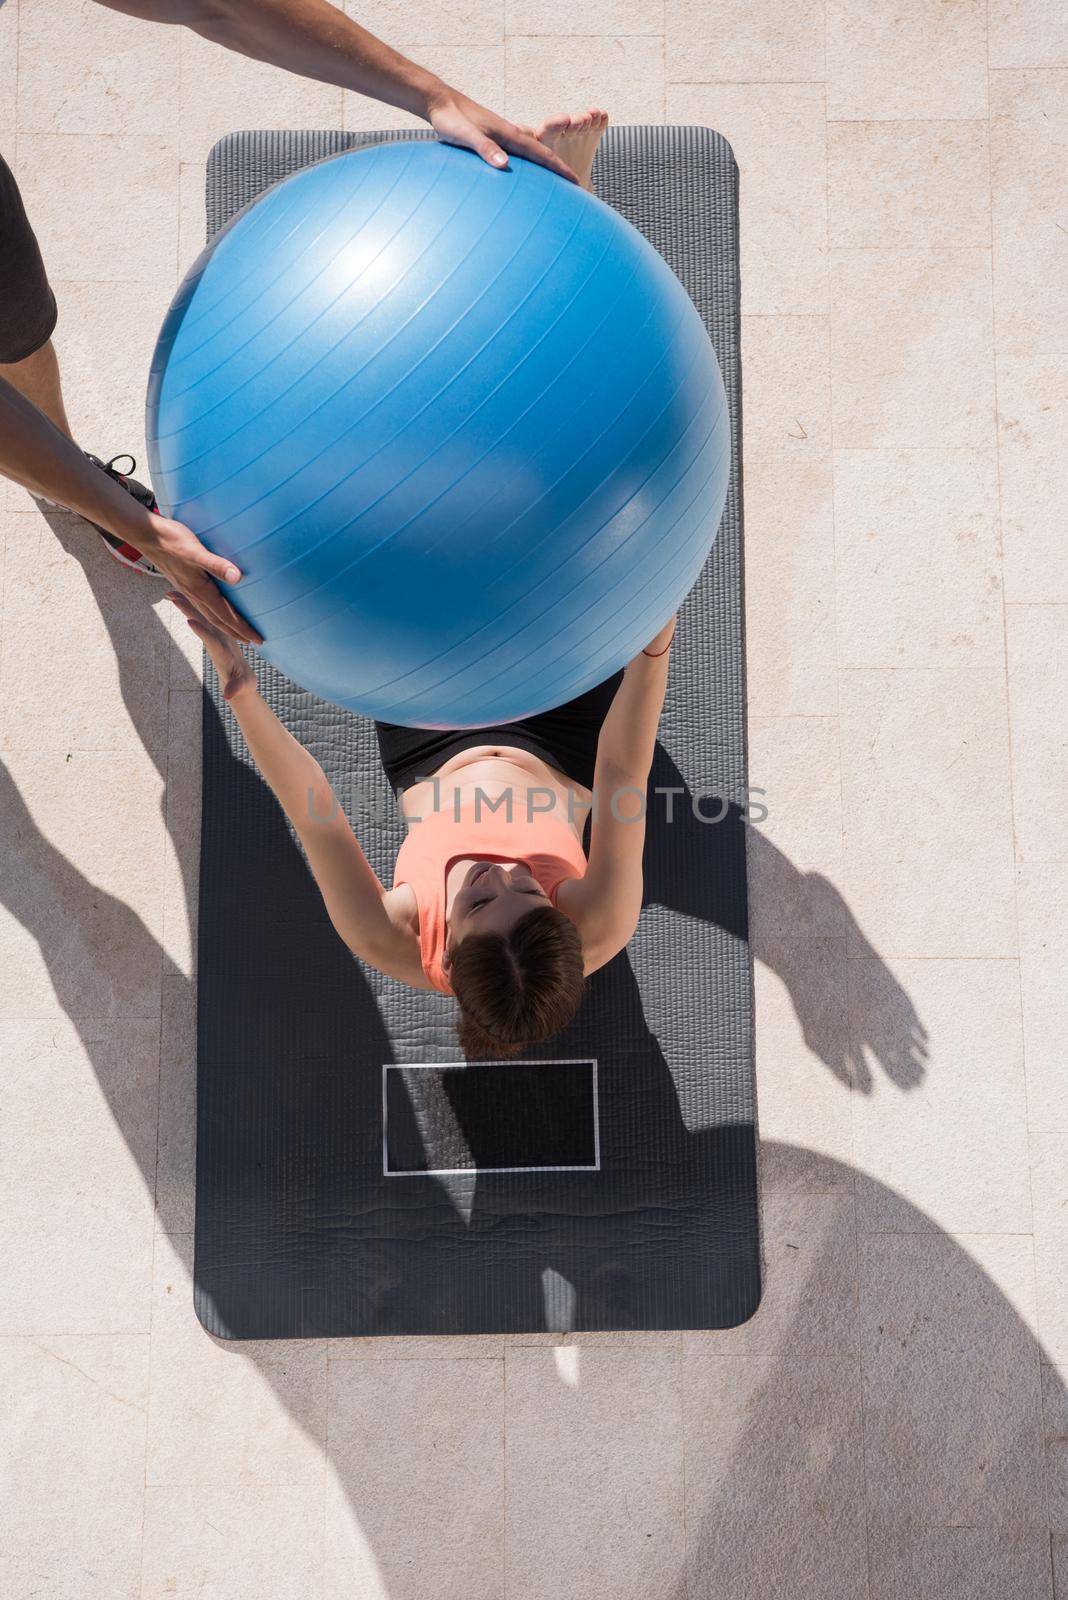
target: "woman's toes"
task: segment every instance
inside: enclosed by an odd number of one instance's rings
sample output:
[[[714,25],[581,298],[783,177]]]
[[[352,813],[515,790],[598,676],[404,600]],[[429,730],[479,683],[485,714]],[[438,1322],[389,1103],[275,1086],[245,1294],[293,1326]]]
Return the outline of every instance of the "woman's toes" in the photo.
[[[566,132],[570,125],[570,115],[562,113],[548,117],[536,129],[537,138],[543,139],[547,136],[559,136]]]

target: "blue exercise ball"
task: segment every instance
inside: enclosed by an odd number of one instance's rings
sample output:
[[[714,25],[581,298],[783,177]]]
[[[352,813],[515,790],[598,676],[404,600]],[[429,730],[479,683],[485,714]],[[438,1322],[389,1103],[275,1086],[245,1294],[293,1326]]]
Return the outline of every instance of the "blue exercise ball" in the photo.
[[[356,712],[410,726],[465,728],[515,720],[563,703],[602,681],[642,648],[677,608],[699,575],[723,513],[730,467],[730,431],[721,374],[703,322],[672,270],[637,230],[598,198],[519,158],[501,173],[463,149],[428,141],[396,141],[329,158],[281,180],[220,232],[188,272],[161,330],[150,377],[147,427],[152,478],[162,507],[245,573],[230,600],[264,635],[263,654],[300,686]]]

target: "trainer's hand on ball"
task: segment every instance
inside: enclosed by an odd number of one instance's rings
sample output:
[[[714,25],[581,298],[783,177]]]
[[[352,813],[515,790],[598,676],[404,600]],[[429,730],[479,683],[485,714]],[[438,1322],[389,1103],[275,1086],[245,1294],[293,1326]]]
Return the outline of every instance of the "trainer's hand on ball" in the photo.
[[[498,167],[507,166],[507,153],[518,155],[543,166],[571,182],[578,182],[576,174],[545,145],[538,140],[530,128],[510,122],[446,85],[442,85],[440,90],[431,94],[427,102],[426,117],[442,141],[471,149],[489,164]]]
[[[167,592],[167,597],[186,618],[189,626],[203,642],[218,673],[225,700],[230,701],[243,688],[250,684],[255,688],[255,675],[239,644],[233,637],[214,624],[206,622],[186,596],[175,589]]]
[[[262,644],[262,636],[240,616],[217,586],[216,580],[234,584],[242,575],[231,561],[208,550],[187,526],[171,519],[151,514],[151,534],[147,539],[143,532],[131,539],[188,600],[200,618],[234,639],[252,644]]]

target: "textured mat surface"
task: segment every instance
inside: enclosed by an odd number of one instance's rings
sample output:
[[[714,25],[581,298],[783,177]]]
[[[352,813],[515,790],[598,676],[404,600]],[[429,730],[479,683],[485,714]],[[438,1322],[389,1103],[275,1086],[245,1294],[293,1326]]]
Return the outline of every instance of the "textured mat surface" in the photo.
[[[753,1313],[761,1292],[745,866],[746,777],[743,663],[737,173],[729,145],[706,128],[611,129],[594,174],[599,192],[647,235],[682,279],[707,323],[722,367],[732,418],[734,461],[728,505],[713,553],[683,612],[650,790],[645,909],[629,950],[596,976],[573,1028],[530,1058],[561,1063],[558,1102],[526,1068],[516,1099],[541,1132],[508,1130],[496,1073],[417,1072],[460,1062],[447,998],[413,991],[358,966],[335,934],[286,818],[258,775],[206,662],[199,958],[196,1306],[207,1329],[225,1338],[733,1326]],[[380,771],[373,725],[301,691],[260,660],[260,688],[283,720],[320,761],[380,878],[389,883],[402,826]],[[209,233],[280,177],[306,163],[385,136],[303,132],[232,134],[213,149],[206,178]],[[578,1129],[552,1117],[569,1099]]]

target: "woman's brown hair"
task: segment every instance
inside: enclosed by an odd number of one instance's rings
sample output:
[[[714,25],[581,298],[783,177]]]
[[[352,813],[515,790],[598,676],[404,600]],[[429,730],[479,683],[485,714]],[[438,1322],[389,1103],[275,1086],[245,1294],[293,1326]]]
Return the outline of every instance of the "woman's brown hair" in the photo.
[[[451,957],[450,982],[461,1009],[456,1029],[461,1047],[468,1058],[506,1057],[517,1054],[524,1046],[542,1041],[566,1027],[579,1007],[584,989],[583,952],[577,928],[563,913],[550,906],[541,906],[523,916],[506,935],[495,933],[470,934],[461,940]]]

